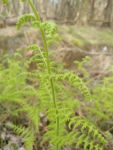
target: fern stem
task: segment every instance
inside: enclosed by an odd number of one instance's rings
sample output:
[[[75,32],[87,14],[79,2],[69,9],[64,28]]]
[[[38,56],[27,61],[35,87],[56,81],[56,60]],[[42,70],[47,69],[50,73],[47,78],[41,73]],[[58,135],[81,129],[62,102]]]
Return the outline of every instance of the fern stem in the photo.
[[[59,111],[57,107],[56,99],[55,92],[55,88],[53,78],[51,76],[51,70],[49,56],[48,46],[47,43],[45,33],[42,27],[40,27],[40,29],[42,37],[44,48],[44,49],[46,53],[47,68],[48,74],[50,78],[49,77],[50,83],[50,84],[52,92],[52,97],[55,110],[56,114],[56,134],[58,138],[59,135]],[[37,20],[41,22],[40,15],[39,15],[37,10],[35,6],[34,5],[32,0],[29,0],[29,3],[32,10]],[[57,143],[56,148],[56,150],[59,150],[59,146]]]

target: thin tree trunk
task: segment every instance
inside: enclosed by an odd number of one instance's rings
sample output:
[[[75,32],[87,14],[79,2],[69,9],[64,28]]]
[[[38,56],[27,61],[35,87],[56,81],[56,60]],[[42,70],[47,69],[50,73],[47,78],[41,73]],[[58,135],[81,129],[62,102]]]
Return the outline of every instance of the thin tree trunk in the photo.
[[[104,12],[105,21],[104,24],[106,26],[110,26],[112,21],[111,22],[112,16],[111,18],[113,11],[113,0],[108,0],[107,5]]]

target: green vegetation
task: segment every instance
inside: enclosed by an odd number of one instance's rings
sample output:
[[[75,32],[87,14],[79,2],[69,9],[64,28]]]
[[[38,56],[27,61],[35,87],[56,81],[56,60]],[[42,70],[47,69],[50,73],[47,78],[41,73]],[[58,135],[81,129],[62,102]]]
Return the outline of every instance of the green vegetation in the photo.
[[[64,68],[60,68],[57,64],[50,59],[49,48],[53,43],[59,41],[59,36],[57,32],[57,27],[55,23],[49,22],[41,22],[40,16],[35,7],[32,0],[28,0],[28,4],[32,10],[33,14],[26,14],[20,17],[17,23],[18,30],[27,23],[39,30],[42,38],[42,44],[41,46],[37,44],[30,45],[25,49],[32,50],[33,56],[28,59],[22,57],[19,53],[15,53],[11,58],[7,57],[1,62],[0,67],[0,104],[1,108],[0,112],[1,114],[0,118],[2,123],[9,119],[12,123],[7,124],[7,127],[14,131],[18,135],[22,137],[26,150],[37,150],[39,145],[40,146],[46,145],[46,149],[51,150],[62,150],[67,147],[74,149],[82,150],[106,150],[106,146],[110,143],[109,142],[112,138],[112,126],[106,126],[105,122],[109,122],[112,118],[113,108],[113,77],[107,77],[102,80],[92,89],[90,85],[92,81],[86,79],[89,77],[87,72],[83,66],[90,60],[87,58],[81,62],[76,62],[78,65],[78,69],[84,74],[83,78],[81,78],[74,72],[68,70]],[[38,135],[40,135],[41,114],[43,114],[47,121],[45,125],[46,130],[43,132],[41,140],[38,139]],[[83,47],[86,41],[80,41],[77,39],[74,41],[76,45]],[[31,68],[30,64],[35,63],[35,69]],[[3,141],[0,141],[0,148],[2,148]],[[79,32],[83,32],[82,28]],[[25,121],[25,123],[22,122],[21,119]]]
[[[67,26],[63,27],[60,27],[61,34],[62,32],[64,36],[63,36],[65,40],[65,36],[67,33],[70,37],[70,41],[69,42],[76,45],[76,46],[80,46],[80,47],[84,48],[90,45],[109,45],[113,46],[113,38],[112,29],[111,31],[108,27],[107,29],[103,28],[102,29],[88,26],[82,26],[84,27],[75,25],[74,26],[66,27]]]

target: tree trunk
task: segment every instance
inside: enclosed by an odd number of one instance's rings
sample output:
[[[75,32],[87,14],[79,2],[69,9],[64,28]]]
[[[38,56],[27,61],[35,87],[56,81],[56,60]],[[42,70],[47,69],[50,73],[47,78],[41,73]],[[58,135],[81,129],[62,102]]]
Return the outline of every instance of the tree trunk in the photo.
[[[94,9],[95,0],[91,0],[90,4],[90,8],[88,21],[90,23],[92,23],[92,21],[94,17],[94,13],[95,7]]]
[[[105,9],[104,15],[105,19],[105,23],[104,21],[103,25],[106,26],[110,27],[112,22],[112,18],[113,8],[113,0],[108,0],[107,5]]]

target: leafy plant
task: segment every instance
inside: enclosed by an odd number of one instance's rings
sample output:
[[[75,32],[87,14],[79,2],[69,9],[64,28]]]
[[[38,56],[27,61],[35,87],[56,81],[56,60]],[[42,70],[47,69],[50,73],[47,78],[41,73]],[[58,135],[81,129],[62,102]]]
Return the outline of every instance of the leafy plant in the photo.
[[[31,8],[34,14],[26,14],[20,17],[17,23],[18,28],[22,27],[26,23],[30,22],[32,26],[36,28],[40,31],[42,38],[43,45],[41,46],[34,44],[35,45],[30,45],[28,49],[35,51],[35,55],[29,60],[37,64],[38,69],[31,72],[27,70],[26,66],[23,67],[19,61],[12,62],[8,62],[8,68],[0,69],[0,75],[1,81],[0,87],[2,90],[0,94],[0,103],[12,103],[18,104],[18,109],[13,111],[18,113],[18,115],[22,113],[25,114],[25,118],[27,121],[27,127],[18,124],[9,126],[19,135],[23,137],[26,149],[27,150],[32,150],[34,147],[37,135],[39,132],[40,117],[40,113],[44,113],[47,118],[49,122],[46,126],[47,126],[47,131],[43,135],[43,139],[41,142],[41,144],[48,142],[49,150],[59,150],[64,148],[68,146],[73,146],[76,148],[84,148],[84,150],[103,150],[106,143],[106,140],[94,123],[87,119],[86,117],[80,116],[77,113],[79,108],[83,106],[85,102],[89,104],[92,102],[92,97],[89,90],[81,78],[74,73],[67,70],[60,71],[55,69],[55,64],[50,60],[48,47],[55,41],[58,40],[58,37],[56,25],[54,23],[44,22],[41,21],[39,14],[34,5],[32,0],[28,0],[28,4]],[[35,83],[39,86],[35,88],[34,84],[30,84],[26,81],[33,81],[33,78]],[[69,90],[73,87],[73,91]]]

